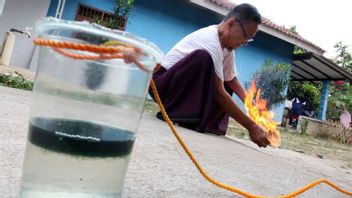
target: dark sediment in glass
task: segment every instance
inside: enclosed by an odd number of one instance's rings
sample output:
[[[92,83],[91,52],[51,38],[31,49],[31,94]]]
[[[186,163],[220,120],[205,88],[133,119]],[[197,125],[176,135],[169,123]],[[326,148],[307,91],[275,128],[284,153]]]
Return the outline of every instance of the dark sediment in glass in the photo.
[[[73,155],[92,157],[121,157],[130,154],[135,138],[134,133],[129,131],[104,125],[77,120],[60,119],[52,118],[33,118],[29,125],[29,141],[33,144],[42,148],[57,152]]]

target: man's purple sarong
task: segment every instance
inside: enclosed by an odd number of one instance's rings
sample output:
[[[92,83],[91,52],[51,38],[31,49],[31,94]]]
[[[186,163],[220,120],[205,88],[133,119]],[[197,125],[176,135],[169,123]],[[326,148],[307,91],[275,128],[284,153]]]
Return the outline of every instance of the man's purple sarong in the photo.
[[[229,118],[227,114],[222,110],[221,106],[217,103],[215,86],[214,81],[215,73],[212,59],[206,50],[196,50],[191,53],[179,61],[168,70],[162,67],[152,75],[159,93],[162,102],[171,120],[179,124],[179,125],[202,133],[207,132],[219,135],[225,135],[228,126]],[[232,92],[229,88],[225,86],[226,89],[232,96]],[[159,111],[157,117],[161,118],[162,117]],[[154,97],[150,90],[150,94],[154,99]]]

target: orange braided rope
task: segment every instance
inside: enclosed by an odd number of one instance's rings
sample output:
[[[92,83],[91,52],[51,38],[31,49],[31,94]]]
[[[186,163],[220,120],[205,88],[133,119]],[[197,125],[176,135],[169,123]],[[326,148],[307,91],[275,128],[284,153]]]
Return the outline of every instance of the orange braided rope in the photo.
[[[93,60],[109,59],[122,58],[124,57],[124,55],[120,53],[109,54],[105,53],[95,55],[91,55],[75,54],[59,48],[54,48],[52,49],[59,53],[68,57],[75,59]]]
[[[134,63],[142,70],[146,72],[150,72],[151,71],[138,61],[136,57],[142,52],[138,49],[133,47],[120,45],[111,47],[109,46],[102,46],[87,44],[82,44],[63,41],[58,41],[46,39],[36,38],[34,40],[34,44],[40,46],[50,46],[54,50],[59,53],[65,56],[75,59],[93,60],[116,59],[118,58],[123,59],[128,63]],[[96,55],[89,55],[77,54],[67,51],[67,49],[73,50],[86,51],[96,53]]]
[[[120,58],[124,59],[127,57],[120,51],[126,50],[124,46],[110,47],[99,46],[86,44],[78,44],[69,42],[61,41],[55,41],[44,39],[35,39],[34,42],[36,45],[47,46],[52,47],[56,51],[61,54],[71,58],[78,59],[92,60],[107,59]],[[208,181],[219,187],[246,197],[251,198],[265,198],[266,196],[255,195],[241,190],[237,188],[224,184],[210,177],[203,169],[182,139],[176,130],[167,114],[158,94],[157,89],[153,80],[152,79],[150,84],[157,103],[163,116],[177,140],[188,156],[194,164],[202,176]],[[326,179],[321,178],[293,192],[286,195],[280,196],[275,196],[282,198],[291,198],[301,194],[306,191],[321,183],[325,183],[338,191],[347,195],[352,196],[352,192],[343,189],[331,182]],[[68,52],[59,48],[78,50],[83,51],[87,51],[97,53],[97,55],[80,55]],[[147,68],[135,60],[128,60],[128,62],[137,62],[141,65],[136,65],[143,70],[142,68]],[[157,69],[160,65],[158,64]],[[110,53],[110,55],[106,54]]]

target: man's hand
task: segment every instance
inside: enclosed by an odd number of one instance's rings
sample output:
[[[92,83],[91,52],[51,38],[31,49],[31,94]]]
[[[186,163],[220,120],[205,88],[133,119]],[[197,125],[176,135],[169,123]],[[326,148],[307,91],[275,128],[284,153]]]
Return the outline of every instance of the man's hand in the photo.
[[[225,90],[223,81],[215,75],[215,85],[217,97],[217,101],[221,106],[226,113],[238,122],[248,130],[251,140],[255,143],[260,147],[265,147],[270,144],[269,139],[268,141],[267,133],[242,111],[232,99],[232,98]],[[245,94],[243,90],[243,98]]]
[[[270,144],[269,140],[268,139],[267,133],[258,125],[256,124],[254,124],[248,129],[251,140],[255,143],[260,147],[265,147]]]

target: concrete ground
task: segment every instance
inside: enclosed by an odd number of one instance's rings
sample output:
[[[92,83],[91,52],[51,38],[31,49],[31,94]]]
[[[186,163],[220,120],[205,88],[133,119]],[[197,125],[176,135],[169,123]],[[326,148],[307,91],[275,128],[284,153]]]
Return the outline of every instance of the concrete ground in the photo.
[[[341,168],[340,162],[306,156],[306,155],[283,149],[266,148],[264,149],[256,147],[253,143],[243,140],[198,133],[182,128],[176,127],[191,150],[210,176],[222,182],[254,194],[269,196],[276,196],[289,193],[319,178],[323,177],[352,192],[352,169]],[[195,167],[178,144],[166,124],[156,119],[154,115],[145,113],[142,119],[127,175],[123,197],[165,197],[178,198],[199,197],[203,198],[210,197],[238,197],[231,193],[219,188],[207,182],[198,172]],[[0,197],[17,197],[21,174],[27,131],[27,124],[29,116],[31,100],[31,92],[0,87]],[[317,198],[330,198],[349,197],[336,191],[324,184],[322,184],[298,197]]]

